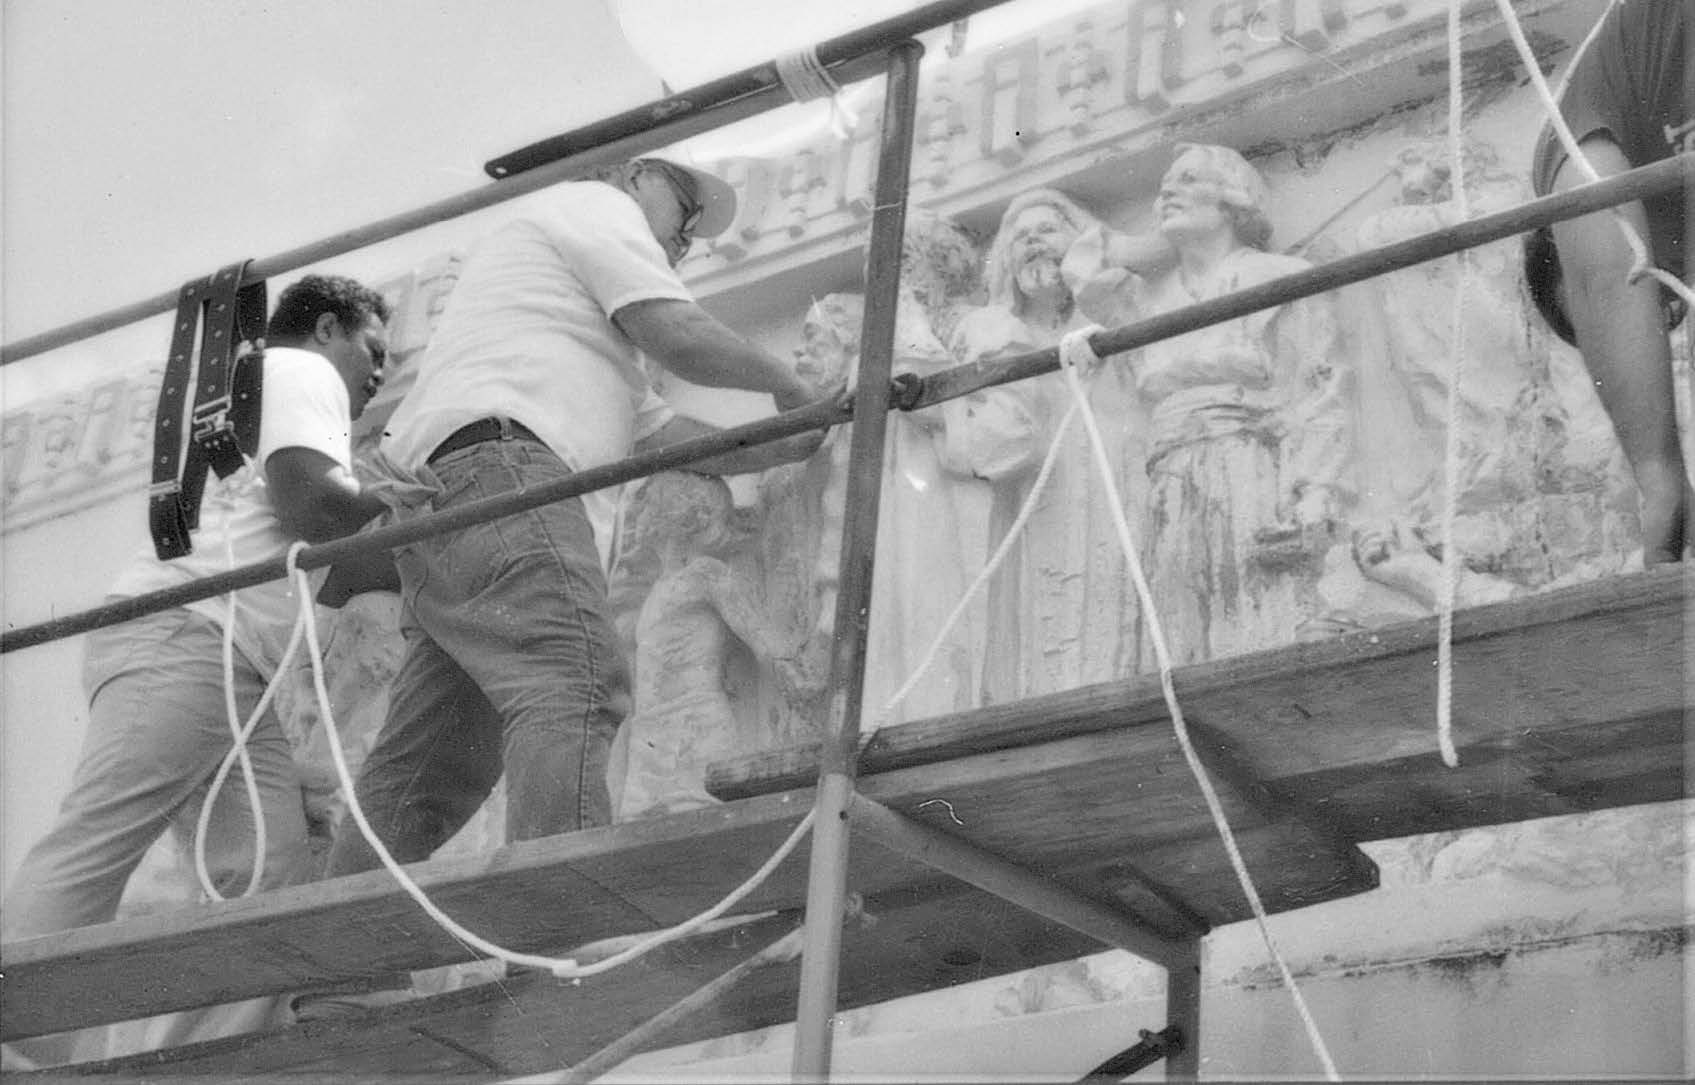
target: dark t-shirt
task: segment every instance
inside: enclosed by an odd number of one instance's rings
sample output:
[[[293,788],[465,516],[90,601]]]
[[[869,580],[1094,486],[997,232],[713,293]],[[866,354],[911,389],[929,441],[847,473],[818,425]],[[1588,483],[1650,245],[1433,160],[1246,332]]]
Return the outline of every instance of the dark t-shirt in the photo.
[[[1607,132],[1633,166],[1641,166],[1667,157],[1689,145],[1691,133],[1678,131],[1695,115],[1695,54],[1687,48],[1686,27],[1695,24],[1695,0],[1620,0],[1605,14],[1602,27],[1573,66],[1560,109],[1578,142],[1595,133]],[[1685,194],[1673,192],[1645,201],[1655,262],[1680,278],[1684,267],[1683,241]],[[1532,176],[1537,195],[1550,193],[1556,172],[1568,156],[1550,126],[1545,126],[1536,148]]]

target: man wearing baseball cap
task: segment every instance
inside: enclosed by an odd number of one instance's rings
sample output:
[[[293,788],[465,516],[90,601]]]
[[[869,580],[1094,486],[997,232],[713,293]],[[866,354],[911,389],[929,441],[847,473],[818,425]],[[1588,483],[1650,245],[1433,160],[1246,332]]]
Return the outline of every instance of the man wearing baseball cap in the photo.
[[[471,252],[418,369],[417,379],[390,421],[380,450],[397,477],[414,482],[438,511],[560,478],[715,429],[674,413],[648,384],[640,355],[695,384],[769,393],[780,411],[801,407],[821,395],[784,361],[730,330],[699,307],[674,270],[696,238],[721,234],[735,217],[735,190],[710,173],[662,159],[645,157],[560,186],[524,216],[499,228]],[[476,811],[504,770],[508,787],[507,840],[522,840],[604,824],[610,819],[605,773],[610,745],[629,707],[629,674],[608,615],[606,580],[616,505],[616,491],[602,491],[411,544],[397,551],[408,644],[384,727],[363,768],[356,794],[379,835],[401,863],[425,859]],[[755,471],[812,454],[823,438],[818,432],[717,457],[697,469],[727,474]],[[379,861],[349,820],[331,853],[332,876],[374,868]]]

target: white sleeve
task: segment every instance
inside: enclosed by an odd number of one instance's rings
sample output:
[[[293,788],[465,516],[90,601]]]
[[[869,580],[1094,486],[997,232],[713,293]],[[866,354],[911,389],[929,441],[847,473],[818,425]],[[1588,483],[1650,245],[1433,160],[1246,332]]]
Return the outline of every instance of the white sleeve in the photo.
[[[291,351],[266,354],[261,395],[261,422],[255,460],[261,469],[271,454],[283,448],[300,447],[320,452],[351,471],[351,412],[347,389],[330,361],[310,352]]]

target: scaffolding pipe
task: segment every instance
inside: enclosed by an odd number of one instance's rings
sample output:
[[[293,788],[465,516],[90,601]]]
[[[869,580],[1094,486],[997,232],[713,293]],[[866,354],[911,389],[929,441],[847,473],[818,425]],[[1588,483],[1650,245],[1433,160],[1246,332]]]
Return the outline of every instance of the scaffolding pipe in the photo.
[[[500,179],[480,188],[271,256],[251,261],[241,285],[274,277],[520,197],[569,179],[595,167],[620,162],[685,139],[780,107],[795,100],[781,81],[774,59],[516,151],[484,167]],[[816,44],[814,50],[821,65],[837,83],[845,84],[879,76],[885,71],[884,55],[892,45],[1004,3],[1008,0],[942,0]],[[0,367],[176,309],[178,290],[167,292],[0,346]]]
[[[353,556],[394,549],[420,539],[479,524],[638,479],[665,470],[684,467],[710,457],[838,424],[851,418],[851,408],[837,401],[824,401],[791,412],[670,445],[620,461],[580,471],[544,485],[516,491],[307,547],[299,554],[298,567],[307,570],[328,566]],[[164,609],[215,596],[286,576],[284,557],[243,566],[191,582],[119,600],[72,615],[0,633],[0,655],[126,621]]]
[[[805,933],[797,1009],[793,1069],[796,1080],[823,1080],[828,1076],[847,887],[848,805],[852,798],[863,691],[863,679],[894,350],[906,208],[923,46],[908,40],[890,49],[867,267],[867,288],[854,407],[839,570],[825,735],[810,854]]]
[[[1678,189],[1695,190],[1695,153],[1684,153],[1595,182],[1274,279],[1253,287],[1092,334],[1090,346],[1102,358],[1253,313],[1499,240],[1549,224]],[[988,387],[1056,371],[1059,365],[1057,346],[1051,348],[955,368],[925,378],[920,395],[901,403],[902,409],[920,409]]]
[[[1695,154],[1687,153],[1593,183],[1364,253],[1358,254],[1237,292],[1095,334],[1090,345],[1103,357],[1448,255],[1538,227],[1695,184]],[[300,568],[310,569],[556,502],[729,451],[839,424],[854,416],[853,410],[830,402],[811,406],[588,470],[546,486],[494,498],[306,548],[299,557]],[[133,619],[149,613],[282,577],[286,571],[280,558],[17,629],[0,632],[0,655]],[[1059,363],[1056,347],[1009,357],[964,365],[907,384],[917,392],[900,400],[903,411],[924,408],[986,388],[1056,371]]]
[[[797,927],[751,957],[739,963],[621,1037],[563,1071],[524,1078],[512,1085],[581,1085],[595,1080],[636,1055],[659,1046],[674,1028],[712,1006],[750,975],[772,966],[792,961],[801,951],[804,929]]]

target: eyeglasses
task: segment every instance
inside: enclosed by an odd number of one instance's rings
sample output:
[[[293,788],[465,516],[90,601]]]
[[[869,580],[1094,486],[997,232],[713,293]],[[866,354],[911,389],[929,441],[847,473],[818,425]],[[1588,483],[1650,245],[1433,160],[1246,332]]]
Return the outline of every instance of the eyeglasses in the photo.
[[[683,216],[677,231],[677,237],[685,252],[692,242],[694,232],[703,216],[705,208],[693,195],[694,184],[693,179],[664,163],[651,161],[643,164],[645,168],[653,171],[665,179],[678,201]]]

